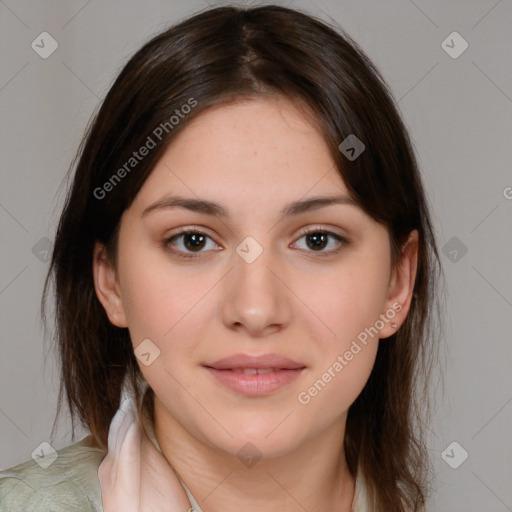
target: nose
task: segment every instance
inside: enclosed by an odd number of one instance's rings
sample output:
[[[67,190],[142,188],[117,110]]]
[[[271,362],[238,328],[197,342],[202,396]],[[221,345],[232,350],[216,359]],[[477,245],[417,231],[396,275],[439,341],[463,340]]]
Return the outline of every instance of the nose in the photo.
[[[264,249],[262,253],[253,261],[244,259],[237,253],[233,253],[234,267],[228,275],[224,283],[222,316],[224,324],[230,329],[258,338],[264,338],[273,333],[282,329],[288,325],[292,316],[291,305],[291,292],[286,285],[285,273],[269,250]]]

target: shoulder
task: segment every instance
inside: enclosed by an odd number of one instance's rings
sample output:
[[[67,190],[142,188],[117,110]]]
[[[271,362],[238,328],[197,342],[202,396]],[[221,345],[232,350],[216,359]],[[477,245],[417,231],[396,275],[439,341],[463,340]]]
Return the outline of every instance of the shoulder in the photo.
[[[0,471],[0,512],[56,512],[65,511],[102,512],[101,488],[98,476],[98,467],[107,452],[96,446],[93,437],[90,435],[75,443],[67,446],[57,451],[55,460],[48,459],[43,465],[31,460],[10,468]]]

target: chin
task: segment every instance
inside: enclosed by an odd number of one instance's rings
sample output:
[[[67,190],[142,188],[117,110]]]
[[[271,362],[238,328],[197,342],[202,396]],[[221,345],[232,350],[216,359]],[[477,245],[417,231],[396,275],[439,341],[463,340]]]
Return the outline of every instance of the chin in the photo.
[[[215,444],[216,448],[229,454],[237,457],[242,463],[248,456],[254,460],[258,460],[262,458],[266,459],[270,459],[282,456],[292,451],[297,445],[297,441],[288,439],[277,438],[271,441],[263,435],[259,437],[250,438],[237,436],[227,442],[224,438],[221,444]]]
[[[288,419],[283,422],[283,417],[272,417],[264,421],[239,421],[226,427],[228,431],[232,433],[233,437],[228,439],[224,435],[222,441],[225,446],[220,447],[231,453],[237,454],[243,447],[249,444],[254,446],[264,457],[268,458],[277,457],[294,449],[297,445],[300,432],[291,423],[287,424]]]

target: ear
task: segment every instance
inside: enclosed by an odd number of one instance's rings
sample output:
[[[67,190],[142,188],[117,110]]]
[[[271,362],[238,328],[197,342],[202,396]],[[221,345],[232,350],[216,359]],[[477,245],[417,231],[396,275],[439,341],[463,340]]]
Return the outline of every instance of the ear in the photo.
[[[404,321],[410,308],[417,270],[419,239],[417,230],[413,230],[410,234],[408,240],[402,248],[400,259],[391,276],[388,294],[385,305],[385,309],[383,314],[387,320],[384,327],[379,334],[380,339],[388,337],[396,333]],[[395,329],[392,325],[393,323],[398,324]],[[396,314],[391,318],[392,313]]]
[[[123,306],[118,282],[116,273],[107,256],[104,244],[96,241],[93,253],[93,270],[94,284],[97,297],[103,306],[111,323],[116,326],[121,327],[127,327],[126,317]]]

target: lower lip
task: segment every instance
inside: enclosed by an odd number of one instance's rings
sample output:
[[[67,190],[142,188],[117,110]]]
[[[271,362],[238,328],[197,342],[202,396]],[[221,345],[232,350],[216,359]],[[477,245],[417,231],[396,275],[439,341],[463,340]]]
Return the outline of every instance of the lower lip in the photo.
[[[237,392],[250,396],[261,396],[269,394],[279,389],[299,377],[299,376],[305,368],[297,369],[282,369],[278,371],[261,374],[246,374],[240,373],[230,370],[218,370],[213,368],[205,367],[220,383]]]

